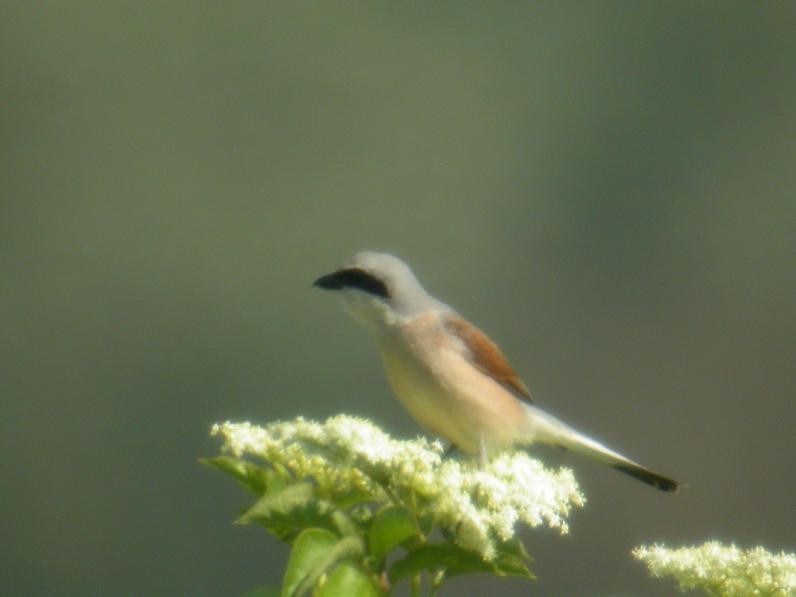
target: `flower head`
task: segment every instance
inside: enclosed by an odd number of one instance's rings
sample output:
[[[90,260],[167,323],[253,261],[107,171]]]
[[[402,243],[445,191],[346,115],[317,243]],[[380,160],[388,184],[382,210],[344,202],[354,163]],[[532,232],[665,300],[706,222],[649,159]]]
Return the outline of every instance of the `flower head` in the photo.
[[[566,518],[572,507],[583,505],[585,501],[570,469],[548,470],[538,461],[521,452],[501,454],[480,470],[474,461],[442,460],[443,445],[420,438],[409,441],[394,440],[372,423],[364,419],[341,415],[319,423],[300,418],[259,427],[246,423],[224,423],[213,426],[213,433],[224,436],[224,450],[237,457],[248,455],[260,458],[274,466],[282,467],[297,479],[312,479],[326,492],[339,495],[355,490],[367,493],[380,502],[397,502],[412,509],[418,517],[429,517],[443,529],[454,535],[460,545],[479,552],[486,559],[494,558],[497,543],[512,540],[518,521],[533,527],[544,525],[567,532]]]
[[[779,553],[775,555],[761,547],[743,550],[733,545],[726,546],[716,542],[708,542],[700,546],[672,549],[660,545],[637,547],[632,554],[646,564],[654,577],[674,576],[682,590],[701,588],[709,594],[725,597],[747,597],[756,596],[789,597],[796,595],[796,554]]]

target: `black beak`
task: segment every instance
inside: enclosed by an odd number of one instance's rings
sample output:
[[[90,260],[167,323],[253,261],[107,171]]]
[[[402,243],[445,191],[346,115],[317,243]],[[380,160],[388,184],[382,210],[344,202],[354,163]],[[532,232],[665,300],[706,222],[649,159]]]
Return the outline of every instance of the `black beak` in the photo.
[[[313,286],[328,290],[338,290],[344,286],[343,276],[341,276],[341,272],[338,271],[321,277],[314,281]]]

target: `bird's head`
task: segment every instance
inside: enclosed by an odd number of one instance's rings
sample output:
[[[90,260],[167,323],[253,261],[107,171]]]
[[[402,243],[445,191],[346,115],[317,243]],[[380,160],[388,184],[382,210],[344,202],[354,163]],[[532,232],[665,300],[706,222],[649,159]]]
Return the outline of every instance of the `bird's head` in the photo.
[[[392,254],[364,251],[356,254],[337,270],[317,279],[313,285],[323,289],[339,292],[342,296],[346,309],[352,317],[375,331],[382,330],[413,317],[429,309],[444,306],[427,294],[408,265]]]

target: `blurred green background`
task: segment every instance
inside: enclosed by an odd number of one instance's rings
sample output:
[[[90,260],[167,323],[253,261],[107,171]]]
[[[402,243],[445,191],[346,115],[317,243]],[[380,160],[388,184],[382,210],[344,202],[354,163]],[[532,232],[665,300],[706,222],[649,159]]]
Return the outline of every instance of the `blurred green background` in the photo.
[[[279,580],[288,550],[262,531],[230,524],[248,497],[226,478],[195,461],[218,450],[208,431],[214,421],[354,413],[372,418],[398,436],[411,438],[419,431],[387,390],[372,340],[310,283],[361,248],[391,251],[409,261],[430,291],[457,308],[498,340],[543,406],[628,455],[690,484],[678,497],[668,496],[579,458],[542,451],[545,460],[572,465],[590,501],[571,517],[571,535],[525,531],[539,583],[468,577],[452,582],[449,594],[669,595],[672,585],[649,579],[628,550],[641,542],[693,543],[709,538],[794,550],[796,287],[796,11],[793,3],[522,3],[6,2],[0,4],[0,443],[2,451],[0,593],[12,595],[232,595]]]

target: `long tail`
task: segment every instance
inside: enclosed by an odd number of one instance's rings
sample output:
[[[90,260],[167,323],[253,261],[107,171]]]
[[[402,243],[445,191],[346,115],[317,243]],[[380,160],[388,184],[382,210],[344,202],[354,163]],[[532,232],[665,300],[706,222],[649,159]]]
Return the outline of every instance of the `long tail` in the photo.
[[[666,492],[677,492],[680,483],[672,479],[654,472],[610,449],[602,444],[577,431],[557,418],[530,404],[523,404],[527,412],[527,419],[526,440],[528,444],[538,441],[558,446],[606,464],[653,487]]]

